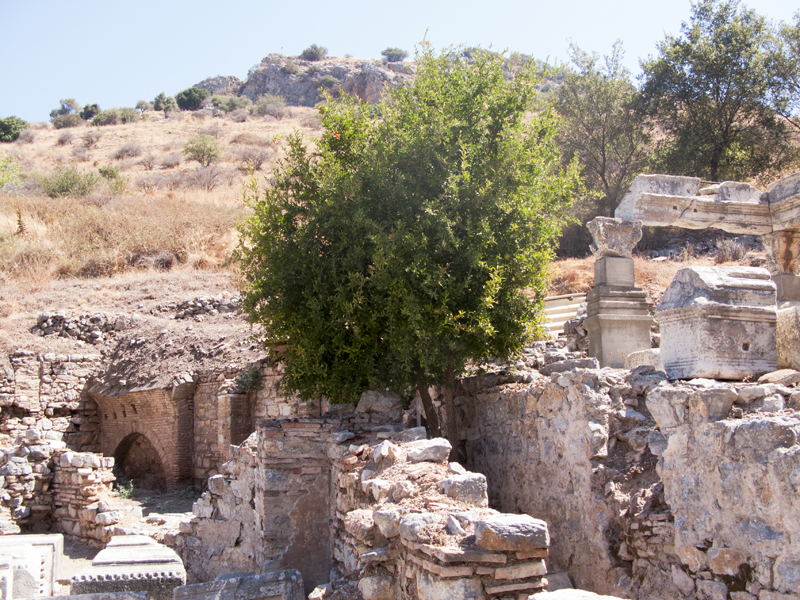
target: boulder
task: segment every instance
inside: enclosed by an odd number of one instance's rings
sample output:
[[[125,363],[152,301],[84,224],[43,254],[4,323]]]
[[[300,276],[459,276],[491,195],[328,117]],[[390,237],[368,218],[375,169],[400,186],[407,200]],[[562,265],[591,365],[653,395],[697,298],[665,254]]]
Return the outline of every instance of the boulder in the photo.
[[[544,521],[532,518],[528,515],[502,514],[475,522],[475,541],[478,546],[487,550],[502,551],[528,552],[548,548],[550,543],[547,525]]]
[[[413,463],[422,462],[427,462],[442,463],[448,460],[452,447],[449,441],[443,438],[435,438],[430,440],[422,440],[408,444],[406,447],[408,450],[408,460]]]
[[[387,413],[402,407],[402,400],[400,396],[393,392],[366,391],[362,394],[360,399],[356,408],[356,412],[363,413]]]

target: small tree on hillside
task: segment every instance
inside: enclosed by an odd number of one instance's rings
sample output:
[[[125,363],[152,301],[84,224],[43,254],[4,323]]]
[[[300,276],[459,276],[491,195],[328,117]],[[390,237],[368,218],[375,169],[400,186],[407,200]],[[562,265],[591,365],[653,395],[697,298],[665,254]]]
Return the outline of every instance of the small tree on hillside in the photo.
[[[57,117],[76,113],[82,109],[75,99],[71,98],[59,100],[60,108],[55,109],[50,112],[50,117],[51,121]]]
[[[80,113],[80,117],[85,121],[90,120],[95,116],[101,112],[101,110],[98,104],[88,104],[83,107]]]
[[[153,110],[153,104],[145,100],[140,100],[135,104],[135,109],[143,113],[148,110]]]
[[[409,56],[408,52],[399,48],[389,47],[382,51],[381,54],[383,56],[390,62],[399,62],[404,60]]]
[[[245,284],[245,308],[251,321],[260,324],[269,344],[286,344],[287,362],[282,385],[304,398],[326,398],[333,402],[355,401],[364,389],[391,389],[403,394],[413,387],[421,394],[430,431],[439,435],[438,419],[427,386],[443,385],[449,438],[456,449],[454,390],[456,377],[465,371],[467,361],[508,357],[520,351],[542,317],[546,267],[572,197],[582,192],[576,169],[563,170],[555,142],[557,118],[549,109],[533,113],[536,77],[527,68],[509,79],[502,59],[481,52],[471,62],[452,50],[437,56],[427,48],[418,58],[418,72],[413,84],[396,88],[382,106],[382,118],[370,119],[362,104],[348,98],[337,101],[329,97],[320,110],[323,132],[312,153],[299,136],[291,137],[287,158],[271,188],[260,196],[254,179],[245,196],[254,213],[242,227],[240,253]]]
[[[195,87],[191,87],[178,93],[175,98],[178,106],[181,110],[188,110],[193,111],[199,109],[203,100],[211,95],[209,91],[205,89]]]
[[[165,118],[168,118],[168,111],[178,111],[178,105],[173,97],[166,97],[162,91],[154,100],[153,105],[153,109],[157,111],[163,111],[165,115]]]
[[[12,142],[17,140],[23,130],[25,130],[29,126],[27,122],[15,116],[10,116],[0,120],[0,142]]]
[[[204,168],[215,162],[218,162],[221,158],[221,153],[219,144],[212,136],[205,134],[201,134],[190,139],[184,147],[183,152],[186,156],[188,160],[193,160],[199,162]]]
[[[314,44],[303,50],[300,56],[301,59],[309,61],[317,61],[321,60],[326,56],[328,51],[327,48]]]

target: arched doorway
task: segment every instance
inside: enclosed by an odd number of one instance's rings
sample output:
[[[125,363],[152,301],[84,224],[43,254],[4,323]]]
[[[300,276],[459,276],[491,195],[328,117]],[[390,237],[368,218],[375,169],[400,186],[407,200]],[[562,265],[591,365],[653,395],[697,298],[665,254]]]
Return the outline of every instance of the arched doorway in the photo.
[[[134,482],[137,487],[155,490],[165,491],[167,487],[167,477],[160,457],[156,449],[149,439],[140,433],[135,432],[126,436],[118,445],[114,453],[116,471],[123,477]]]

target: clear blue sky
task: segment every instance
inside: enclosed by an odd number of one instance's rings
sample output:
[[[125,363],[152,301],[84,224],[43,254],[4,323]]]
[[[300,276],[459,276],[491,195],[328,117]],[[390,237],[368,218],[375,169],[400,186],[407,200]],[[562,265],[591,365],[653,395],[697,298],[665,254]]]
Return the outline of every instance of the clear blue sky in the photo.
[[[623,41],[628,69],[637,75],[639,59],[655,53],[655,46],[667,33],[677,35],[690,14],[690,0],[554,0],[543,1],[480,0],[335,1],[209,0],[180,1],[160,0],[88,0],[73,3],[50,0],[0,0],[0,57],[0,117],[15,115],[29,121],[44,121],[61,98],[74,97],[80,104],[97,103],[103,108],[132,106],[140,99],[152,100],[160,91],[172,95],[208,77],[222,74],[245,78],[248,70],[270,52],[297,55],[312,42],[329,48],[329,54],[380,59],[380,51],[390,46],[412,50],[425,34],[435,47],[464,44],[512,50],[552,61],[566,61],[570,41],[585,50],[608,54],[615,39]],[[798,5],[790,0],[748,0],[745,4],[773,21],[790,21]]]

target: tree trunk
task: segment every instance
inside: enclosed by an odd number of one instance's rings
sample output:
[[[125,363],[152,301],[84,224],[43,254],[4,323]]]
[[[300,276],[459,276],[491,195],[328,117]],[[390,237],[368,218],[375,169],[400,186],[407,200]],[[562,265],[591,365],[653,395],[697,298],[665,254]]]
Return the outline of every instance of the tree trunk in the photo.
[[[417,390],[421,397],[425,413],[427,424],[427,429],[430,437],[441,437],[441,430],[437,413],[426,384],[420,379],[417,385]]]
[[[448,361],[445,374],[444,399],[444,405],[447,424],[447,438],[452,447],[450,457],[451,461],[461,462],[462,458],[460,455],[457,422],[454,401],[455,379],[453,369],[452,361]]]

